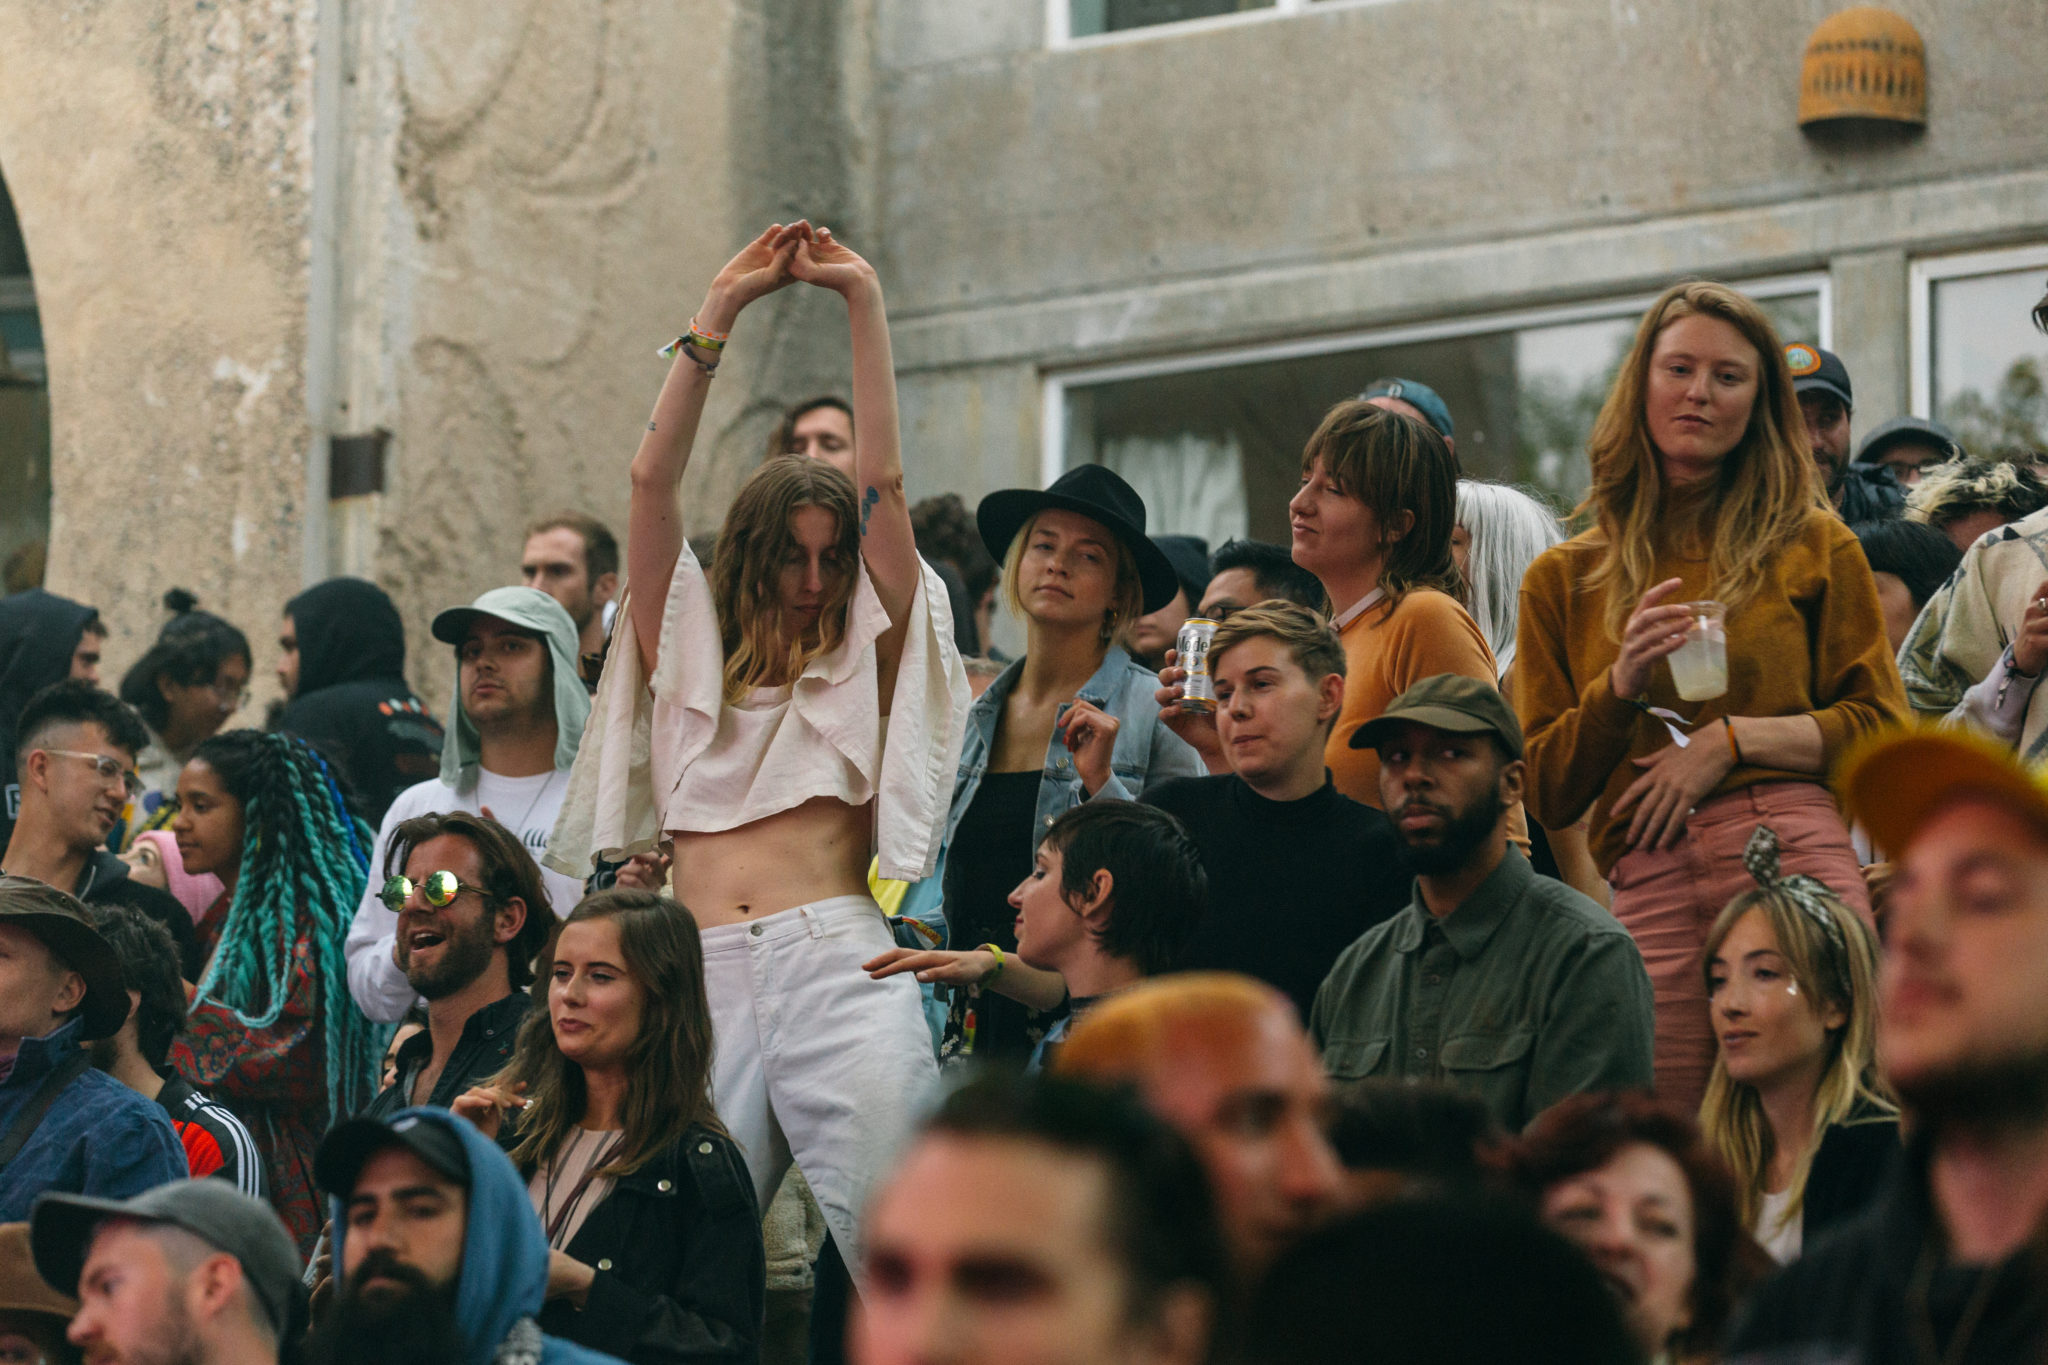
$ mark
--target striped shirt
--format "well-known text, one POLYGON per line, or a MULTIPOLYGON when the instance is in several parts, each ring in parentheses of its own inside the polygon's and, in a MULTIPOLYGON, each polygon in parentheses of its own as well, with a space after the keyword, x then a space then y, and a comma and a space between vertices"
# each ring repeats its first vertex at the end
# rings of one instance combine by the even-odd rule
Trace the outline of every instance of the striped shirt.
POLYGON ((258 1199, 267 1199, 263 1163, 249 1129, 230 1112, 179 1077, 167 1078, 157 1098, 181 1138, 192 1177, 216 1176, 229 1182, 239 1191, 258 1199))

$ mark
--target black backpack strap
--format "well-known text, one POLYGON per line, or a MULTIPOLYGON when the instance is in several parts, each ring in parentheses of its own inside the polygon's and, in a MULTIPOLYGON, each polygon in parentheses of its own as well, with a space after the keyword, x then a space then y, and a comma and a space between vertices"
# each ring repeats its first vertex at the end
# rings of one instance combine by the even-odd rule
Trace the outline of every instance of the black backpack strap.
POLYGON ((21 1152, 61 1093, 89 1069, 90 1062, 86 1051, 81 1048, 74 1050, 68 1058, 48 1074, 8 1125, 4 1135, 0 1135, 0 1170, 4 1170, 21 1152))

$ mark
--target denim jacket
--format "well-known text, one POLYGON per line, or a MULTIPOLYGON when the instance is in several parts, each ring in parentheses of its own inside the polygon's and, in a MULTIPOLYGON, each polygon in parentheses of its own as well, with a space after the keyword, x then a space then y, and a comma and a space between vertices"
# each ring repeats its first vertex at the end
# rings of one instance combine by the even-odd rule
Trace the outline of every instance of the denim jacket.
MULTIPOLYGON (((1161 722, 1155 695, 1159 677, 1131 658, 1121 647, 1111 645, 1100 667, 1077 694, 1120 722, 1111 757, 1110 777, 1092 798, 1087 795, 1070 753, 1056 732, 1050 737, 1037 800, 1032 844, 1060 814, 1091 798, 1133 800, 1150 784, 1170 778, 1207 775, 1207 768, 1196 751, 1161 722)), ((969 712, 954 791, 937 866, 932 875, 915 884, 906 895, 901 914, 943 929, 942 891, 947 847, 986 774, 1002 709, 1026 662, 1021 659, 1012 662, 974 703, 969 712)))
MULTIPOLYGON (((189 1174, 181 1141, 162 1108, 103 1072, 87 1069, 61 1091, 20 1153, 0 1174, 0 1223, 26 1220, 36 1195, 51 1191, 124 1199, 189 1174)), ((11 1069, 0 1083, 0 1131, 4 1131, 50 1073, 79 1050, 82 1023, 74 1018, 44 1037, 23 1039, 11 1069)))

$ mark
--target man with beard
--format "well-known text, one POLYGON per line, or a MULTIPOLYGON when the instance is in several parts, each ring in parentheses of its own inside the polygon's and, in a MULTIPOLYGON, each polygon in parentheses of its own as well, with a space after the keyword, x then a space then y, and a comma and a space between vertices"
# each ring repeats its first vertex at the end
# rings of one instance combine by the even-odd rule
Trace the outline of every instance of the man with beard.
POLYGON ((381 1365, 491 1365, 495 1361, 522 1361, 550 1365, 607 1365, 613 1358, 541 1333, 534 1319, 541 1309, 554 1259, 518 1171, 495 1144, 445 1110, 411 1107, 383 1120, 352 1118, 329 1132, 315 1159, 315 1178, 330 1197, 339 1293, 307 1345, 314 1365, 376 1360, 381 1365))
POLYGON ((1849 525, 1897 518, 1904 513, 1906 495, 1889 466, 1851 461, 1852 386, 1846 367, 1834 353, 1805 343, 1791 343, 1784 348, 1820 481, 1833 507, 1849 525))
POLYGON ((125 1201, 52 1194, 38 1200, 31 1221, 31 1247, 38 1273, 53 1287, 79 1300, 67 1335, 94 1365, 275 1365, 305 1329, 306 1313, 299 1263, 292 1240, 268 1205, 213 1179, 190 1179, 164 1185, 125 1201))
MULTIPOLYGON (((561 810, 591 701, 577 668, 578 633, 569 615, 554 599, 536 589, 521 586, 491 589, 469 606, 442 610, 431 625, 435 638, 455 648, 457 675, 439 777, 410 787, 393 802, 384 819, 371 862, 372 869, 384 868, 397 826, 416 816, 454 811, 482 814, 507 828, 533 854, 544 849, 561 810)), ((384 881, 371 878, 345 942, 350 993, 367 1018, 396 1023, 419 998, 396 960, 397 912, 381 900, 384 881)), ((541 875, 549 908, 565 915, 582 896, 581 881, 549 870, 541 875)))
POLYGON ((445 1106, 509 1062, 519 1025, 531 1004, 526 988, 533 980, 533 962, 553 924, 539 867, 514 836, 495 822, 462 811, 407 819, 394 830, 385 870, 389 875, 383 887, 386 904, 397 906, 396 961, 410 986, 427 1002, 428 1026, 399 1046, 395 1079, 363 1112, 381 1119, 412 1105, 445 1106))
POLYGON ((1508 839, 1508 819, 1524 789, 1523 737, 1517 718, 1495 687, 1447 673, 1418 682, 1353 736, 1352 746, 1378 749, 1380 794, 1416 882, 1411 902, 1391 919, 1369 930, 1341 956, 1315 998, 1310 1027, 1331 1077, 1340 1082, 1381 1076, 1445 1082, 1479 1097, 1502 1126, 1515 1132, 1556 1101, 1578 1092, 1652 1086, 1652 990, 1641 957, 1628 933, 1596 903, 1560 882, 1538 875, 1508 839))
POLYGON ((2048 1244, 2048 1014, 2040 1000, 2048 974, 2048 792, 2003 749, 1952 730, 1896 735, 1847 760, 1837 785, 1847 814, 1895 857, 1879 986, 1881 1062, 1906 1109, 1912 1134, 1905 1158, 1871 1208, 1763 1286, 1733 1336, 1729 1359, 1755 1363, 1851 1359, 1869 1365, 1923 1361, 2037 1362, 2048 1358, 2048 1282, 2041 1275, 2041 1249, 2048 1244))

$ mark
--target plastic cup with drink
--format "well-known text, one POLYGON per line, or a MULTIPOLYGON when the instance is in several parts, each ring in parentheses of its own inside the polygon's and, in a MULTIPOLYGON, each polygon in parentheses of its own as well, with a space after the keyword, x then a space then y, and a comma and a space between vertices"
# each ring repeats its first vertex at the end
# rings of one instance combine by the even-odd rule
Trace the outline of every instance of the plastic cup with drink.
POLYGON ((1675 689, 1681 699, 1693 702, 1704 701, 1722 696, 1728 691, 1726 644, 1725 606, 1718 601, 1697 601, 1684 604, 1689 616, 1684 642, 1667 657, 1675 689))

